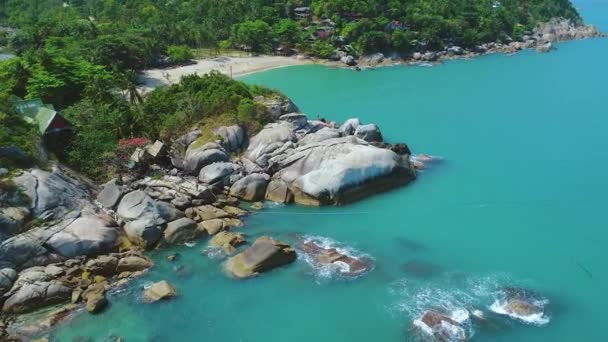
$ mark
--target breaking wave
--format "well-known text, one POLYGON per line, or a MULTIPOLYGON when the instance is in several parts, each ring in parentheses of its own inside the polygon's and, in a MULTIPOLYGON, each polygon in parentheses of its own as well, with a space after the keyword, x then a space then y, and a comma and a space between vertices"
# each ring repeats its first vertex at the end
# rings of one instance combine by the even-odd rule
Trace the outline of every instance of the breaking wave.
POLYGON ((312 243, 323 249, 334 249, 339 253, 351 258, 369 262, 369 268, 364 271, 356 273, 351 273, 350 265, 339 260, 329 264, 321 264, 316 261, 314 255, 304 252, 299 254, 301 259, 305 261, 313 270, 315 277, 322 279, 330 279, 338 277, 345 279, 350 279, 357 278, 373 270, 373 257, 350 246, 347 246, 327 237, 305 235, 302 239, 303 243, 312 243))

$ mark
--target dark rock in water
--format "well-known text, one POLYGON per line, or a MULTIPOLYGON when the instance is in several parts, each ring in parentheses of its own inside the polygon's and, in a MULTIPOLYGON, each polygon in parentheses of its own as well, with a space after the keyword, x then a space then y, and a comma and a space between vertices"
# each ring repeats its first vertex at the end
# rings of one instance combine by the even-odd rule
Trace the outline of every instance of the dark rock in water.
POLYGON ((420 333, 424 336, 434 338, 432 339, 441 342, 454 341, 465 341, 469 339, 468 333, 462 323, 458 322, 447 315, 435 310, 428 310, 421 317, 413 322, 414 326, 418 328, 420 333))
POLYGON ((502 293, 502 298, 498 299, 491 307, 492 310, 498 314, 511 316, 509 317, 520 319, 526 322, 540 325, 548 323, 549 319, 544 315, 545 311, 545 305, 547 302, 539 293, 527 289, 514 287, 506 287, 501 289, 502 293))
POLYGON ((330 265, 338 263, 342 263, 348 266, 348 270, 341 272, 344 274, 350 276, 355 276, 369 271, 373 265, 369 260, 361 258, 355 258, 340 252, 335 248, 325 248, 318 245, 312 241, 301 241, 298 246, 301 250, 312 257, 315 263, 322 266, 326 265, 330 265))
POLYGON ((411 260, 403 265, 402 268, 406 273, 419 277, 425 278, 426 277, 430 277, 440 272, 441 271, 441 267, 435 264, 429 262, 418 260, 411 260))
POLYGON ((398 143, 390 146, 390 150, 394 152, 399 155, 407 155, 411 154, 411 150, 409 148, 407 144, 403 143, 398 143))
POLYGON ((427 247, 413 240, 407 238, 401 237, 399 237, 395 239, 399 245, 413 252, 415 252, 427 250, 427 247))

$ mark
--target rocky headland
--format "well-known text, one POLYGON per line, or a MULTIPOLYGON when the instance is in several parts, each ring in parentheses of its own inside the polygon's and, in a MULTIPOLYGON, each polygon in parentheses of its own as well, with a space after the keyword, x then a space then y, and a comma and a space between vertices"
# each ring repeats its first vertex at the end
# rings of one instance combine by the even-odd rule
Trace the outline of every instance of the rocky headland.
MULTIPOLYGON (((120 175, 100 187, 61 165, 53 164, 46 169, 36 167, 3 173, 0 215, 0 300, 5 323, 0 334, 4 340, 10 338, 3 328, 22 337, 23 330, 10 328, 15 315, 32 312, 50 305, 71 303, 70 310, 83 307, 92 314, 102 312, 108 303, 105 293, 112 288, 124 285, 130 279, 141 275, 154 264, 144 253, 148 250, 184 243, 209 236, 211 247, 221 248, 226 256, 234 255, 225 262, 226 273, 237 278, 247 278, 292 262, 296 259, 296 249, 271 237, 260 237, 238 255, 238 248, 247 244, 245 234, 230 231, 243 225, 249 211, 239 207, 241 201, 256 202, 250 208, 262 208, 265 200, 281 203, 318 206, 345 204, 373 194, 407 184, 417 177, 407 144, 386 144, 378 126, 351 119, 341 125, 323 120, 309 120, 290 100, 257 98, 277 119, 250 138, 240 126, 220 127, 214 130, 216 141, 201 141, 201 132, 195 129, 169 143, 158 142, 136 151, 132 157, 138 171, 120 175)), ((142 295, 150 302, 174 296, 177 290, 167 283, 161 283, 142 295)), ((53 311, 52 323, 68 315, 63 311, 53 311)))
POLYGON ((532 31, 526 31, 519 39, 506 36, 502 41, 479 44, 472 48, 465 48, 449 43, 443 50, 435 51, 423 49, 407 55, 400 55, 386 56, 381 53, 358 57, 347 55, 346 51, 337 50, 331 60, 343 65, 365 68, 398 64, 438 63, 443 60, 456 59, 471 59, 485 54, 500 53, 513 54, 523 50, 534 49, 541 53, 548 52, 554 49, 556 43, 568 41, 602 37, 607 37, 596 26, 583 24, 569 19, 555 18, 547 22, 539 24, 532 31))

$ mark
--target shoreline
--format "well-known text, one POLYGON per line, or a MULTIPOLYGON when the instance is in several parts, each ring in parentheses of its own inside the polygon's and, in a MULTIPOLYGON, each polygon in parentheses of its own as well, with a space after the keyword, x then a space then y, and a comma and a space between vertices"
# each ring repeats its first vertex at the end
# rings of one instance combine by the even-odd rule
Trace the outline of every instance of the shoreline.
POLYGON ((302 56, 285 57, 281 56, 259 55, 261 56, 241 57, 234 57, 224 56, 208 59, 197 59, 194 64, 172 68, 158 69, 160 68, 145 70, 140 76, 140 80, 143 84, 140 88, 145 94, 156 87, 170 85, 178 83, 183 76, 196 74, 203 75, 212 71, 216 71, 237 78, 255 73, 284 67, 301 65, 316 64, 314 59, 302 56))
POLYGON ((347 65, 340 61, 335 61, 299 55, 289 57, 265 55, 246 57, 240 57, 220 56, 215 58, 194 60, 194 64, 163 69, 159 68, 145 70, 140 76, 141 85, 140 89, 144 94, 160 86, 165 86, 179 83, 181 77, 189 75, 203 75, 213 71, 218 71, 223 74, 229 75, 237 79, 257 73, 287 67, 307 65, 319 65, 331 68, 348 69, 360 71, 378 68, 400 66, 412 66, 428 64, 435 66, 451 60, 471 60, 488 55, 501 54, 512 56, 524 51, 535 50, 539 53, 546 53, 555 49, 554 44, 558 44, 595 38, 606 38, 606 36, 597 36, 555 41, 545 51, 538 51, 543 45, 536 44, 525 46, 514 44, 504 45, 482 52, 476 52, 468 51, 462 54, 449 54, 442 51, 436 52, 426 52, 436 55, 435 59, 427 59, 411 57, 383 58, 379 60, 374 60, 365 56, 355 65, 347 65))

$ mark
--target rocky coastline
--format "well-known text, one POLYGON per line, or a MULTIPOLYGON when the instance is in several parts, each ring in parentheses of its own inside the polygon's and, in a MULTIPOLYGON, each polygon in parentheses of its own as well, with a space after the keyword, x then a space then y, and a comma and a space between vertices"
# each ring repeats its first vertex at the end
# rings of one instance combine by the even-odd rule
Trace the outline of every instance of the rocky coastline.
MULTIPOLYGON (((227 276, 247 278, 293 262, 296 258, 296 248, 270 237, 260 237, 248 247, 245 234, 231 231, 243 225, 251 210, 264 208, 263 201, 314 206, 345 204, 373 194, 407 184, 417 177, 407 144, 389 144, 384 141, 379 127, 373 124, 362 124, 359 119, 350 119, 341 125, 323 119, 309 120, 288 98, 258 99, 276 119, 250 138, 240 126, 218 127, 215 131, 217 141, 201 141, 201 132, 196 129, 167 144, 158 142, 136 151, 131 158, 139 171, 122 175, 99 187, 59 164, 53 164, 47 169, 34 168, 2 173, 3 190, 0 200, 0 299, 2 306, 1 340, 17 341, 69 317, 72 311, 84 308, 91 314, 101 313, 108 304, 106 293, 113 288, 123 286, 131 279, 142 275, 154 264, 145 254, 146 250, 166 247, 208 237, 210 247, 220 248, 228 259, 225 263, 227 276), (37 326, 13 327, 11 323, 20 315, 58 304, 68 305, 59 310, 52 310, 37 326), (253 202, 244 209, 239 205, 243 202, 253 202)), ((173 296, 180 290, 163 283, 143 296, 151 302, 173 296)))
POLYGON ((363 69, 386 66, 401 65, 416 65, 422 63, 436 64, 445 60, 458 59, 472 59, 483 55, 499 53, 514 54, 524 50, 534 49, 540 53, 545 53, 555 49, 555 43, 593 38, 607 37, 596 26, 581 24, 568 19, 555 18, 547 22, 539 24, 531 31, 524 32, 523 36, 518 40, 506 36, 502 42, 493 42, 481 44, 469 49, 452 44, 440 51, 423 50, 405 55, 385 56, 382 52, 357 58, 349 55, 344 51, 337 50, 331 58, 331 62, 321 63, 337 67, 351 67, 363 69))

